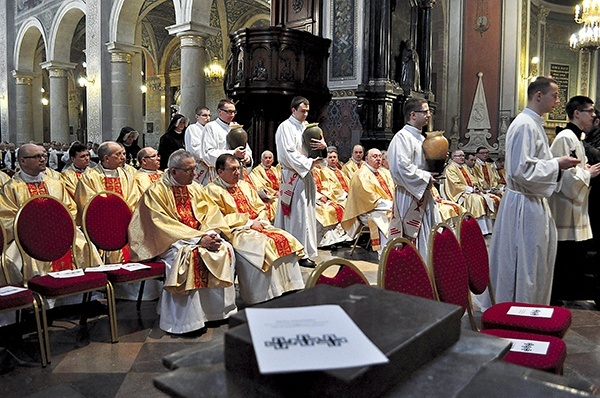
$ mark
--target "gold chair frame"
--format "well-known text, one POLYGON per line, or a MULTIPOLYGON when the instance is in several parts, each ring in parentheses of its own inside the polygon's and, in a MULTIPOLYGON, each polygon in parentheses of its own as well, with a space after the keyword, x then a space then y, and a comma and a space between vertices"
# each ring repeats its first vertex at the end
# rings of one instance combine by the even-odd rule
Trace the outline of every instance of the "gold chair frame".
POLYGON ((362 279, 366 285, 371 286, 367 279, 362 272, 353 263, 348 260, 338 257, 334 257, 319 264, 311 273, 307 280, 305 285, 305 289, 315 286, 319 278, 323 273, 327 269, 333 266, 348 266, 358 274, 362 279))

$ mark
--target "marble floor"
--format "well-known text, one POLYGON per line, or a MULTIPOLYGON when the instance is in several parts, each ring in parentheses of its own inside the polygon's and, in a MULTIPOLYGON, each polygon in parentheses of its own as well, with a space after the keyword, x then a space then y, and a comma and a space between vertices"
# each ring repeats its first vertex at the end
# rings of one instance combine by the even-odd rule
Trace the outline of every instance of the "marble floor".
MULTIPOLYGON (((167 371, 161 361, 165 355, 221 338, 227 329, 227 325, 212 325, 201 335, 183 336, 170 335, 160 330, 156 313, 156 301, 144 302, 138 313, 134 301, 117 301, 119 342, 111 345, 108 323, 106 316, 92 316, 85 327, 80 326, 74 308, 68 308, 56 315, 50 330, 52 361, 46 368, 41 368, 35 333, 30 333, 21 340, 7 337, 17 334, 10 326, 0 329, 0 346, 8 348, 0 352, 0 369, 8 373, 0 374, 0 397, 142 397, 149 398, 166 396, 153 386, 153 378, 167 371)), ((568 350, 564 371, 565 377, 585 381, 600 386, 600 312, 596 311, 592 302, 579 301, 566 303, 573 313, 573 324, 565 338, 568 350)), ((352 260, 365 274, 372 284, 376 284, 377 272, 377 258, 375 253, 360 248, 350 257, 350 249, 345 248, 339 251, 320 251, 319 260, 323 261, 333 256, 343 257, 352 260)), ((105 309, 97 301, 90 310, 92 315, 101 313, 105 309)), ((303 269, 304 277, 308 277, 310 270, 303 269)), ((596 393, 600 395, 600 387, 596 393)))

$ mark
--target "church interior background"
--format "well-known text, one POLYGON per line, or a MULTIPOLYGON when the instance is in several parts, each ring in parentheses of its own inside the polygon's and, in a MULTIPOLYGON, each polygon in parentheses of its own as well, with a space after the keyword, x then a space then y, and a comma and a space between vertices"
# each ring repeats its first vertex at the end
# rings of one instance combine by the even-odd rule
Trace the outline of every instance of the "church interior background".
POLYGON ((89 1, 77 0, 6 0, 0 11, 0 124, 2 140, 17 143, 80 140, 98 142, 116 138, 122 126, 132 126, 141 133, 140 144, 156 145, 174 113, 180 112, 194 121, 194 109, 205 104, 215 116, 218 99, 229 96, 238 102, 238 121, 248 127, 253 150, 271 149, 276 125, 289 116, 288 102, 293 95, 306 95, 311 101, 310 121, 319 121, 328 144, 338 146, 341 159, 348 158, 353 144, 360 142, 366 146, 384 148, 403 123, 401 109, 405 98, 425 97, 434 111, 428 130, 444 130, 452 149, 459 147, 467 152, 486 145, 494 155, 503 151, 505 134, 512 118, 526 105, 526 86, 536 75, 552 75, 560 84, 561 105, 546 117, 547 132, 552 136, 555 126, 566 123, 564 104, 569 97, 580 94, 596 99, 598 56, 595 46, 576 51, 570 49, 570 36, 582 27, 573 20, 575 0, 128 0, 89 1))

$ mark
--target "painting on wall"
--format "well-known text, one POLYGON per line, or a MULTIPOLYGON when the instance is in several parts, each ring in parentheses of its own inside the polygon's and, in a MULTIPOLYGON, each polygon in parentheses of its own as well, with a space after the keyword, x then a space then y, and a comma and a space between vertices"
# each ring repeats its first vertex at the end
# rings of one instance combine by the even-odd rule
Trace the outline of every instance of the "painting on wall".
POLYGON ((550 63, 550 75, 558 82, 558 93, 560 101, 548 115, 548 120, 559 121, 563 121, 567 120, 567 115, 565 109, 566 102, 569 98, 570 65, 555 63, 550 63))

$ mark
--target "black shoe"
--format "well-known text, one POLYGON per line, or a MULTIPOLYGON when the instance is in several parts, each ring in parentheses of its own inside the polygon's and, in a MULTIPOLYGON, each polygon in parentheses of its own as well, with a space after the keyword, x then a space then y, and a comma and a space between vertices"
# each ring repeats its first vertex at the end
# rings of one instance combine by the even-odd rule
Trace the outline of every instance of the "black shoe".
POLYGON ((308 258, 304 258, 299 260, 299 265, 303 267, 310 268, 314 268, 316 267, 316 263, 308 258))

